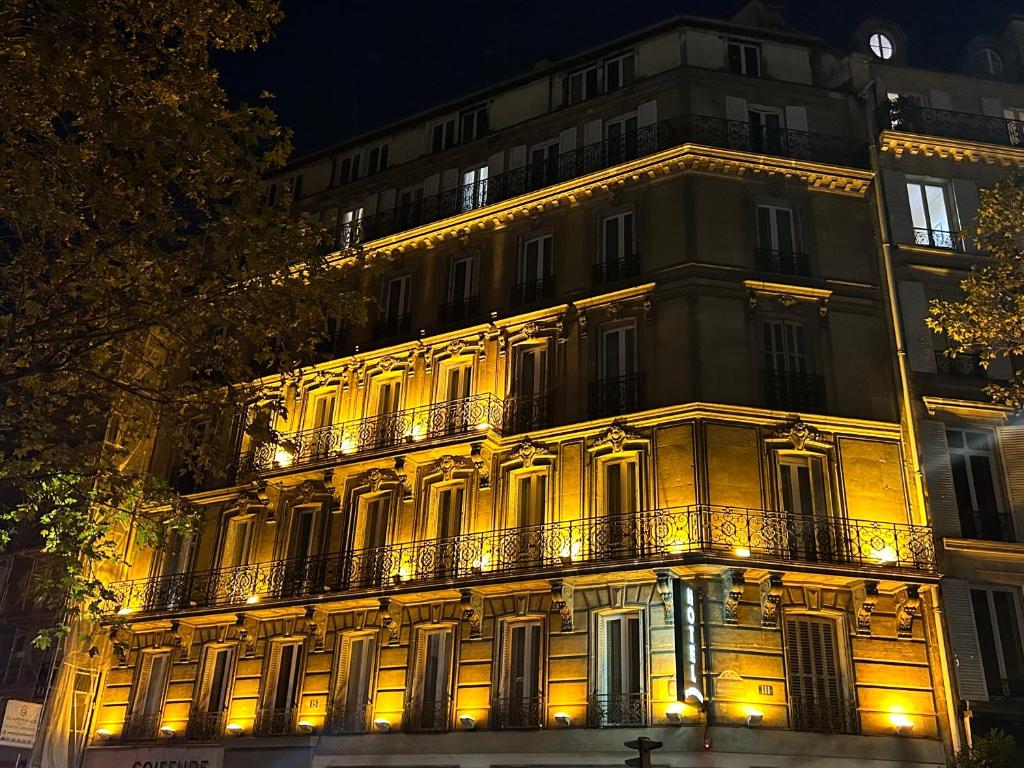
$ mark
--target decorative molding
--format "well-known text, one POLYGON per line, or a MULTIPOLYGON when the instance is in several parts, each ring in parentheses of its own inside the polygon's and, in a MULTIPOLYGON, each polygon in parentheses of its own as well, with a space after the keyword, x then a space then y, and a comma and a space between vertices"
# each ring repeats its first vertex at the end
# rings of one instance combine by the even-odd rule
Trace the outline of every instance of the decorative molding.
POLYGON ((912 637, 913 621, 919 609, 921 600, 919 584, 908 584, 904 590, 896 598, 897 618, 897 637, 901 639, 907 639, 912 637))
POLYGON ((117 661, 119 668, 127 668, 128 656, 132 635, 130 629, 126 626, 113 625, 109 632, 109 637, 112 649, 117 661))
POLYGON ((735 626, 739 624, 738 613, 738 608, 741 601, 746 583, 743 569, 728 569, 723 575, 723 624, 735 626))
POLYGON ((309 637, 313 644, 315 651, 323 651, 325 638, 329 619, 329 614, 325 610, 311 606, 307 606, 304 617, 306 625, 305 632, 309 637))
POLYGON ((971 401, 930 396, 924 396, 922 399, 929 415, 933 416, 941 412, 949 413, 953 415, 969 418, 982 419, 995 422, 1005 422, 1013 415, 1010 408, 989 402, 971 401))
POLYGON ((574 586, 559 579, 554 579, 550 581, 552 601, 561 618, 561 633, 570 633, 574 631, 574 586))
POLYGON ((490 475, 487 469, 486 463, 482 456, 482 443, 473 443, 470 447, 470 459, 477 473, 478 479, 478 488, 481 490, 489 488, 490 484, 490 475))
POLYGON ((772 572, 760 583, 761 593, 762 628, 778 628, 778 611, 783 591, 783 574, 779 572, 772 572))
POLYGON ((958 163, 982 164, 1007 168, 1024 169, 1024 149, 954 138, 942 138, 905 133, 899 131, 885 130, 880 134, 879 141, 880 151, 889 152, 897 159, 906 154, 931 158, 950 159, 958 163))
POLYGON ((509 461, 519 461, 524 468, 529 468, 537 464, 549 464, 554 461, 555 455, 548 446, 533 440, 527 436, 512 450, 509 456, 509 461))
POLYGON ((255 657, 256 644, 260 626, 260 621, 255 617, 243 613, 239 613, 230 633, 242 646, 245 657, 250 658, 255 657))
POLYGON ((674 624, 673 611, 672 572, 667 570, 656 570, 656 589, 664 609, 664 617, 666 624, 674 624))
POLYGON ((819 431, 799 418, 777 426, 772 435, 772 440, 787 441, 797 450, 804 450, 809 445, 815 445, 823 447, 830 447, 833 441, 830 436, 819 431))
POLYGON ((872 632, 871 625, 872 614, 880 595, 877 581, 867 581, 853 590, 853 600, 856 611, 856 630, 858 635, 871 636, 872 632))
POLYGON ((649 440, 638 433, 631 430, 621 422, 615 421, 602 433, 595 439, 590 448, 591 451, 597 450, 608 447, 613 452, 617 453, 623 451, 627 444, 634 443, 646 444, 649 440))
POLYGON ((477 640, 482 638, 481 626, 483 614, 483 598, 473 590, 463 588, 460 592, 460 605, 462 621, 469 625, 469 640, 477 640))
POLYGON ((742 281, 748 292, 748 306, 752 310, 763 300, 772 300, 784 307, 789 307, 801 302, 817 304, 819 316, 824 319, 828 316, 830 299, 833 292, 827 289, 821 289, 795 285, 751 280, 746 280, 742 281))
POLYGON ((388 633, 388 645, 393 647, 399 645, 400 641, 401 619, 401 606, 390 598, 383 597, 379 599, 379 614, 381 627, 388 633))
POLYGON ((169 632, 169 636, 165 639, 164 644, 169 645, 176 649, 179 655, 179 661, 184 662, 190 661, 195 627, 189 624, 182 624, 176 620, 172 620, 169 632))

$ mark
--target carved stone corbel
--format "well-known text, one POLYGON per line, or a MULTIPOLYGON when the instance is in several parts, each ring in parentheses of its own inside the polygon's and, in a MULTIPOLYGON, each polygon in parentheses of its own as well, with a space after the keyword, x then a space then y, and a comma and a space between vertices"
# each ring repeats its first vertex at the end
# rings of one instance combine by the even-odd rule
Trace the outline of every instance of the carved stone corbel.
POLYGON ((382 628, 386 630, 388 635, 388 646, 397 646, 400 641, 401 619, 401 607, 389 598, 379 598, 380 623, 382 628))
POLYGON ((913 621, 919 609, 921 600, 918 585, 907 585, 904 591, 897 597, 897 637, 903 639, 912 637, 913 621))
POLYGON ((738 607, 741 602, 746 582, 743 569, 728 569, 723 576, 723 622, 727 625, 738 625, 738 607))
POLYGON ((559 579, 550 581, 553 606, 559 613, 561 617, 561 632, 568 633, 574 630, 574 587, 559 579))
POLYGON ((762 628, 776 628, 778 624, 778 611, 783 591, 782 573, 772 572, 761 584, 761 602, 762 628))
POLYGON ((232 633, 235 639, 241 644, 244 656, 250 658, 255 655, 256 643, 259 630, 259 620, 243 613, 238 613, 236 619, 232 633))
POLYGON ((177 650, 179 657, 179 661, 186 662, 190 660, 194 634, 194 626, 187 624, 183 625, 177 621, 171 621, 170 634, 167 643, 177 650))
POLYGON ((878 583, 874 581, 866 581, 863 585, 854 589, 853 594, 854 607, 856 608, 856 629, 858 635, 867 636, 872 635, 871 624, 871 617, 879 596, 878 583))
POLYGON ((665 620, 667 624, 672 624, 674 620, 673 615, 672 574, 669 570, 658 570, 655 572, 656 578, 656 588, 663 605, 665 620))
POLYGON ((468 624, 469 628, 469 639, 474 640, 481 639, 482 635, 481 625, 483 614, 483 598, 472 590, 465 589, 460 591, 460 607, 462 620, 468 624))
POLYGON ((588 318, 585 312, 580 312, 577 316, 577 322, 579 330, 579 336, 581 340, 587 340, 589 335, 588 324, 588 318))
POLYGON ((110 629, 109 636, 113 652, 118 661, 118 667, 123 668, 127 667, 128 655, 130 646, 131 634, 130 630, 125 626, 115 626, 110 629))
POLYGON ((486 464, 482 456, 482 443, 476 443, 471 445, 470 450, 470 458, 477 473, 479 490, 489 488, 490 483, 490 479, 486 464))
POLYGON ((328 614, 324 610, 308 606, 305 613, 305 632, 310 638, 313 644, 315 651, 323 651, 325 637, 328 621, 328 614))

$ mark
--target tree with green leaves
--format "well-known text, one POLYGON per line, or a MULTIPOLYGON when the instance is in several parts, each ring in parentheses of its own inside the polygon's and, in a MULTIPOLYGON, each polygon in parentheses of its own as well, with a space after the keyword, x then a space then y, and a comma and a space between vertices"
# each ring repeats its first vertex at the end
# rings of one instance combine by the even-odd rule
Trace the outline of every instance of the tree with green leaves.
MULTIPOLYGON (((973 269, 961 283, 962 296, 955 299, 932 301, 928 323, 933 330, 948 334, 951 354, 966 353, 977 354, 984 365, 997 358, 1024 355, 1024 176, 1012 175, 981 192, 977 220, 966 232, 986 258, 983 264, 973 269)), ((1018 412, 1024 409, 1024 375, 1019 370, 1009 382, 989 384, 988 392, 995 401, 1018 412)))
MULTIPOLYGON (((121 533, 158 546, 163 535, 192 525, 192 508, 148 467, 155 432, 181 452, 196 436, 195 424, 221 423, 255 397, 259 376, 271 371, 287 377, 312 358, 329 318, 360 320, 365 307, 353 288, 356 268, 333 265, 321 246, 322 234, 290 216, 286 206, 267 206, 264 179, 290 155, 290 135, 267 105, 233 104, 219 82, 210 53, 250 50, 266 40, 282 15, 277 0, 8 0, 0 6, 0 522, 2 544, 18 524, 36 526, 57 567, 42 593, 67 613, 63 627, 95 615, 110 597, 103 586, 103 569, 125 555, 121 533)), ((209 431, 188 451, 191 472, 223 472, 216 429, 209 431)))
POLYGON ((1020 764, 1020 760, 1015 739, 1000 730, 994 730, 982 735, 975 737, 971 746, 963 748, 950 762, 950 768, 1014 768, 1020 764))

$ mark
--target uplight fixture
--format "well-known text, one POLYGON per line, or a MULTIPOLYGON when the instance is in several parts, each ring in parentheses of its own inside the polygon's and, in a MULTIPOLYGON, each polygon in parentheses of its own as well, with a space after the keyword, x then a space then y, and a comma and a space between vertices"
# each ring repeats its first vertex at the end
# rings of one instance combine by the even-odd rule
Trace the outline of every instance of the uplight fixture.
POLYGON ((226 727, 227 733, 231 736, 239 736, 243 734, 243 729, 241 725, 237 723, 229 723, 226 727))
POLYGON ((910 735, 914 728, 914 722, 910 717, 903 713, 894 713, 889 716, 890 722, 893 726, 896 734, 902 736, 910 735))
POLYGON ((735 555, 742 558, 749 558, 751 555, 751 550, 747 547, 741 546, 737 546, 734 550, 735 555))
POLYGON ((564 728, 570 727, 572 724, 572 719, 570 715, 566 713, 562 712, 557 712, 554 716, 555 721, 558 726, 564 728))
POLYGON ((460 714, 459 717, 459 721, 461 726, 463 730, 474 730, 476 722, 474 717, 470 715, 466 714, 460 714))
POLYGON ((746 716, 746 725, 749 727, 756 727, 761 725, 764 717, 763 712, 755 710, 749 710, 746 716))
POLYGON ((681 702, 672 702, 666 709, 666 716, 669 722, 673 724, 678 725, 682 723, 682 716, 685 705, 681 702))
POLYGON ((163 736, 167 738, 174 738, 176 731, 172 726, 164 724, 159 729, 159 733, 163 736))
POLYGON ((314 724, 306 720, 302 720, 297 723, 299 729, 305 734, 309 734, 314 732, 315 728, 314 724))
POLYGON ((376 718, 373 723, 375 728, 379 731, 384 733, 389 732, 391 728, 391 724, 387 719, 383 718, 376 718))

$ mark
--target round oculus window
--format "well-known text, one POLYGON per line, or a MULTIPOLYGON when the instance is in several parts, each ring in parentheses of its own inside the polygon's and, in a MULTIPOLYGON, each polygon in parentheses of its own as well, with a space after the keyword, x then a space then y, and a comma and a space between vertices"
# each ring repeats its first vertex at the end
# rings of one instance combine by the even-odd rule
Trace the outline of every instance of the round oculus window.
POLYGON ((883 60, 887 60, 891 58, 894 52, 894 47, 891 38, 887 35, 881 32, 874 32, 869 39, 869 45, 870 49, 875 56, 883 60))

